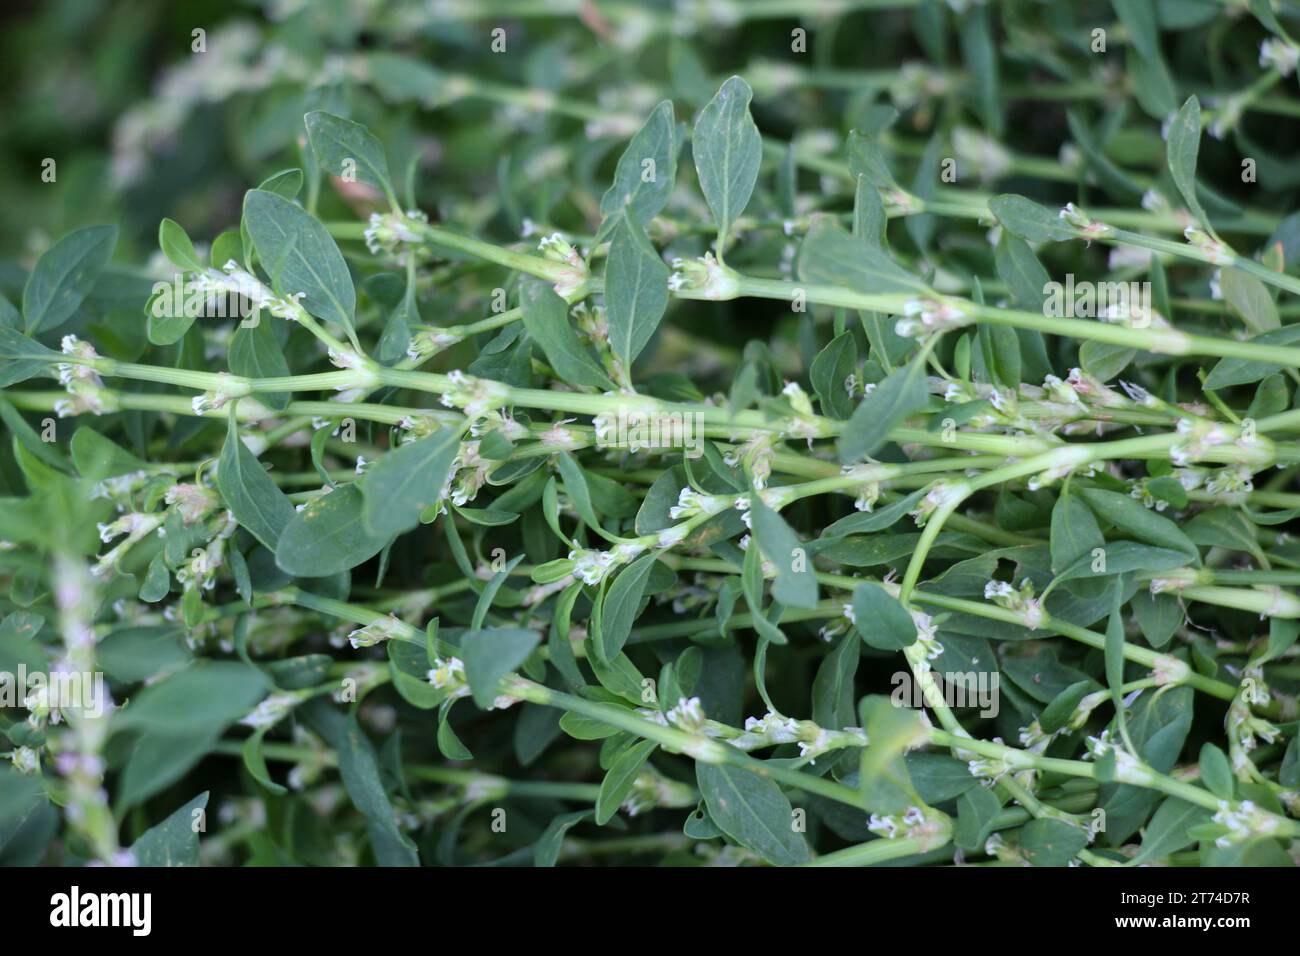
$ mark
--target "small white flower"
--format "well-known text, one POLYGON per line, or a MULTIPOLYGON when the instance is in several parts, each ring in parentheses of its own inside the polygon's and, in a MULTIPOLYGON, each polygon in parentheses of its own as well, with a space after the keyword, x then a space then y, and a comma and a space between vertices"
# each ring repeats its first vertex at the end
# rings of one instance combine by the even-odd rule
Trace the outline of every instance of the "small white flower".
POLYGON ((690 528, 684 524, 678 524, 664 529, 658 532, 657 545, 659 549, 667 550, 675 547, 687 538, 690 528))
POLYGON ((1283 76, 1288 76, 1295 71, 1300 61, 1300 48, 1293 45, 1280 38, 1271 37, 1261 42, 1259 62, 1261 68, 1270 68, 1275 69, 1283 76))
POLYGON ((15 749, 10 756, 13 765, 18 772, 29 775, 38 772, 40 765, 40 757, 36 750, 23 746, 15 749))
POLYGON ((256 708, 238 722, 243 725, 258 729, 272 726, 278 722, 302 701, 296 694, 287 693, 270 694, 260 702, 256 708))
POLYGON ((696 697, 681 698, 678 703, 667 712, 666 717, 668 723, 687 732, 696 733, 703 729, 706 719, 700 699, 696 697))

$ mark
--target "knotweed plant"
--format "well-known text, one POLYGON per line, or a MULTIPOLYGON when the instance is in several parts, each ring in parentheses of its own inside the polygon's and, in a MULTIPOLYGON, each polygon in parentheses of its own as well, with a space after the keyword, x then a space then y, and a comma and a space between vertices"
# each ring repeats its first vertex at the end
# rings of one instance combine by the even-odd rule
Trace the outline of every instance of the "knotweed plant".
MULTIPOLYGON (((0 542, 0 753, 0 861, 94 863, 942 865, 1278 865, 1300 860, 1300 546, 1288 532, 1300 511, 1300 215, 1295 215, 1299 10, 1289 2, 587 4, 581 11, 486 3, 267 6, 275 17, 199 30, 150 97, 116 117, 111 186, 123 199, 122 227, 84 223, 7 261, 0 279, 0 542), (187 132, 218 122, 235 163, 148 215, 150 176, 205 166, 187 132)), ((30 192, 68 188, 32 165, 30 192)))

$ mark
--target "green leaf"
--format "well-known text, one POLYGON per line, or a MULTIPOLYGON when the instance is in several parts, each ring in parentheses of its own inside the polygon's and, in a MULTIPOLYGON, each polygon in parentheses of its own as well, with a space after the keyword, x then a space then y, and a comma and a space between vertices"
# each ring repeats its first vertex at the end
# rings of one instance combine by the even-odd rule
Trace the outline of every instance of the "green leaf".
POLYGON ((170 218, 164 218, 159 225, 159 247, 170 262, 184 272, 204 272, 205 268, 198 256, 187 233, 180 225, 170 218))
POLYGON ((1143 635, 1151 646, 1158 649, 1164 647, 1177 629, 1184 623, 1185 613, 1178 599, 1170 594, 1151 595, 1148 589, 1140 589, 1132 598, 1132 607, 1143 635))
POLYGON ((815 675, 812 686, 812 720, 821 726, 849 726, 853 721, 853 682, 861 657, 861 649, 853 634, 846 634, 832 651, 825 656, 815 675))
POLYGON ((1107 543, 1095 560, 1091 552, 1082 555, 1060 573, 1058 579, 1064 581, 1109 576, 1140 571, 1157 573, 1185 566, 1190 560, 1185 552, 1122 541, 1107 543))
POLYGON ((114 224, 86 227, 67 234, 50 246, 38 259, 24 286, 22 309, 27 335, 33 336, 55 329, 73 316, 91 291, 114 249, 118 231, 114 224))
POLYGON ((295 199, 302 188, 304 177, 302 170, 297 168, 290 168, 271 175, 261 182, 258 188, 281 196, 289 200, 295 199))
POLYGON ((295 518, 294 506, 267 473, 259 461, 242 443, 232 406, 226 439, 218 463, 217 486, 226 505, 240 525, 271 551, 276 551, 282 530, 295 518))
POLYGON ((1201 132, 1200 106, 1197 98, 1194 94, 1188 98, 1172 120, 1167 136, 1167 162, 1172 177, 1188 209, 1207 231, 1213 232, 1207 216, 1197 196, 1195 177, 1201 132))
POLYGON ((594 531, 604 533, 595 511, 584 471, 568 451, 560 451, 556 457, 556 462, 569 497, 582 520, 594 531))
POLYGON ((916 626, 907 610, 879 585, 872 582, 863 582, 854 589, 852 600, 856 631, 869 646, 884 650, 900 650, 913 644, 917 638, 916 626))
POLYGON ((1199 552, 1195 544, 1178 526, 1168 519, 1155 513, 1127 495, 1101 489, 1081 488, 1077 491, 1097 515, 1132 536, 1156 546, 1184 552, 1188 557, 1189 562, 1200 566, 1199 552))
POLYGON ((184 339, 194 324, 197 317, 195 308, 187 309, 187 305, 193 306, 194 302, 183 295, 178 297, 174 292, 174 286, 158 290, 150 298, 145 307, 146 325, 146 336, 151 344, 159 346, 174 345, 184 339))
MULTIPOLYGON (((1041 312, 1044 303, 1045 289, 1050 281, 1050 276, 1026 241, 1004 228, 995 250, 995 263, 998 274, 1007 284, 1016 307, 1028 311, 1041 312)), ((1019 348, 1017 344, 1015 357, 1019 359, 1019 348)), ((992 328, 984 325, 980 328, 992 328)))
POLYGON ((615 816, 620 806, 630 793, 641 770, 658 745, 655 741, 643 740, 628 747, 620 753, 608 770, 601 784, 596 804, 595 822, 603 826, 615 816))
POLYGON ((774 565, 776 574, 772 589, 772 597, 788 607, 814 608, 818 600, 818 587, 812 560, 804 543, 782 517, 762 500, 760 492, 753 492, 749 497, 754 538, 763 555, 774 565))
POLYGON ((294 514, 282 530, 275 548, 276 562, 280 569, 294 577, 325 577, 351 569, 377 554, 390 541, 391 535, 375 533, 366 522, 364 514, 364 497, 358 484, 354 482, 337 488, 315 499, 294 514))
POLYGON ((1001 810, 1001 804, 992 791, 981 786, 977 786, 966 790, 957 798, 958 815, 954 831, 954 842, 967 852, 982 851, 995 823, 997 816, 1001 810))
POLYGON ((269 689, 267 680, 261 672, 245 664, 229 661, 206 661, 194 664, 158 682, 145 687, 131 698, 130 705, 114 713, 112 723, 113 732, 142 731, 157 736, 180 737, 217 731, 246 714, 259 702, 269 689))
POLYGON ((843 230, 831 217, 818 216, 813 221, 800 247, 797 266, 799 278, 805 282, 828 285, 842 285, 859 292, 871 294, 902 293, 917 295, 934 295, 933 291, 922 281, 895 263, 881 247, 873 246, 843 230))
MULTIPOLYGON (((253 319, 239 324, 230 342, 229 362, 231 373, 252 378, 273 378, 290 376, 292 372, 278 340, 271 320, 259 314, 253 319)), ((289 403, 292 394, 285 392, 258 392, 253 394, 256 400, 277 411, 283 410, 289 403)))
POLYGON ((1060 218, 1059 213, 1049 209, 1025 197, 1013 194, 1002 194, 989 199, 989 209, 1007 231, 1028 242, 1050 242, 1070 240, 1077 237, 1077 231, 1073 227, 1060 218))
MULTIPOLYGON (((1279 371, 1282 366, 1260 361, 1234 358, 1222 358, 1213 366, 1204 384, 1205 389, 1215 390, 1255 382, 1279 371)), ((1294 323, 1256 336, 1249 340, 1252 344, 1268 346, 1273 345, 1291 346, 1300 343, 1300 323, 1294 323)))
POLYGON ((918 502, 925 496, 927 489, 922 488, 897 501, 875 511, 855 513, 833 523, 824 530, 822 537, 827 538, 874 532, 890 527, 911 511, 915 510, 918 502))
POLYGON ((378 761, 372 744, 357 724, 355 714, 349 714, 343 731, 335 742, 338 750, 339 771, 346 789, 353 803, 366 819, 376 859, 380 866, 416 866, 419 862, 416 847, 398 824, 394 809, 380 778, 378 761))
POLYGON ((852 332, 846 331, 835 337, 814 359, 810 369, 810 380, 818 397, 823 413, 838 419, 846 419, 851 415, 853 408, 852 400, 845 386, 849 376, 855 374, 857 366, 857 342, 852 332))
POLYGON ((156 603, 166 597, 170 591, 171 575, 166 563, 164 553, 160 551, 154 557, 149 564, 145 578, 140 587, 138 594, 140 600, 149 603, 156 603))
POLYGON ((616 388, 584 343, 580 340, 569 319, 569 305, 547 283, 533 279, 524 279, 520 285, 520 302, 524 325, 530 335, 541 347, 549 363, 563 380, 572 385, 587 386, 603 390, 612 390, 616 388))
POLYGON ((850 174, 860 183, 864 180, 878 199, 878 191, 899 189, 898 184, 889 166, 877 136, 871 135, 860 130, 855 129, 850 131, 847 144, 848 163, 850 174))
POLYGON ((653 335, 667 307, 669 292, 667 284, 669 269, 646 237, 642 228, 624 211, 614 228, 609 250, 605 275, 605 304, 610 346, 629 371, 634 361, 653 335))
POLYGON ((1202 781, 1209 790, 1222 800, 1233 800, 1235 795, 1235 779, 1227 756, 1218 746, 1207 742, 1202 747, 1199 757, 1199 764, 1202 781))
POLYGON ((567 831, 593 814, 593 810, 579 810, 557 816, 551 820, 546 829, 534 845, 533 850, 534 866, 539 867, 552 867, 556 864, 567 831))
POLYGON ((136 866, 147 867, 191 867, 199 865, 199 825, 206 810, 209 794, 206 790, 169 815, 165 820, 146 831, 131 847, 136 866))
POLYGON ((6 296, 0 294, 0 330, 7 329, 15 331, 21 331, 23 327, 22 315, 6 296))
POLYGON ((701 112, 694 126, 692 149, 699 182, 717 226, 719 252, 723 249, 731 226, 747 207, 756 182, 762 155, 761 137, 749 111, 752 93, 748 84, 737 75, 725 81, 717 93, 701 112))
POLYGON ((479 630, 484 623, 498 592, 504 584, 513 570, 524 558, 525 554, 518 554, 493 574, 492 578, 484 585, 476 604, 470 626, 472 630, 479 630))
POLYGON ((1020 834, 1020 847, 1024 855, 1032 865, 1042 867, 1062 867, 1067 865, 1088 845, 1088 837, 1083 828, 1056 819, 1040 818, 1025 825, 1020 834))
POLYGON ((1163 859, 1196 842, 1196 838, 1188 832, 1210 821, 1212 815, 1209 810, 1174 797, 1168 797, 1162 802, 1146 825, 1139 853, 1125 865, 1138 866, 1163 859))
POLYGON ((803 835, 795 832, 791 805, 775 782, 730 765, 696 762, 697 781, 712 821, 732 840, 774 865, 787 866, 807 862, 811 855, 803 835))
POLYGON ((501 679, 518 668, 540 642, 540 636, 536 631, 507 627, 493 627, 467 632, 462 640, 461 653, 467 678, 474 701, 480 708, 487 709, 501 692, 500 683, 501 679))
POLYGON ((887 442, 889 432, 925 406, 930 399, 923 357, 919 355, 905 366, 894 370, 867 395, 853 413, 837 441, 837 451, 841 464, 847 465, 856 463, 878 451, 887 442))
POLYGON ((620 653, 629 635, 645 594, 648 581, 657 559, 655 554, 647 554, 637 559, 615 577, 604 598, 601 634, 603 653, 606 660, 611 660, 620 653))
POLYGON ((888 698, 881 695, 871 695, 862 699, 859 705, 860 723, 870 743, 860 752, 859 785, 866 807, 874 813, 891 814, 904 812, 907 808, 924 804, 911 781, 903 755, 925 741, 926 735, 920 712, 906 707, 898 707, 888 698))
POLYGON ((982 6, 972 6, 962 19, 958 32, 967 73, 972 78, 974 98, 983 126, 992 136, 1001 138, 1004 124, 999 86, 999 62, 993 36, 990 12, 982 6))
POLYGON ((0 324, 0 388, 5 388, 27 380, 51 367, 60 354, 15 329, 0 324))
POLYGON ((323 169, 345 181, 360 181, 381 188, 395 210, 400 208, 393 189, 383 146, 365 126, 321 110, 308 112, 304 118, 310 144, 323 169))
POLYGON ((1115 719, 1122 738, 1128 746, 1131 742, 1127 729, 1127 716, 1125 708, 1123 691, 1124 665, 1124 624, 1121 613, 1122 596, 1117 590, 1109 617, 1105 634, 1104 653, 1104 666, 1111 702, 1115 710, 1115 719))
POLYGON ((260 260, 270 274, 275 291, 284 297, 304 293, 301 303, 310 315, 341 325, 352 337, 356 297, 350 272, 339 248, 321 223, 293 202, 271 192, 251 189, 244 199, 243 219, 260 260))
POLYGON ((288 792, 287 788, 275 782, 270 776, 262 749, 265 735, 272 728, 260 727, 244 741, 241 753, 244 764, 250 775, 263 787, 272 794, 282 795, 288 792))
POLYGON ((1101 381, 1108 382, 1130 365, 1137 354, 1137 350, 1114 344, 1089 341, 1082 344, 1079 351, 1080 361, 1084 370, 1101 381))
POLYGON ((1277 306, 1264 283, 1254 276, 1239 269, 1230 267, 1220 270, 1220 287, 1224 299, 1232 310, 1239 315, 1250 331, 1256 335, 1278 329, 1280 322, 1277 306))
POLYGON ((1051 565, 1054 572, 1059 574, 1085 556, 1090 556, 1094 550, 1105 545, 1105 540, 1091 509, 1067 490, 1061 493, 1052 509, 1050 532, 1051 565))
POLYGON ((390 538, 416 527, 422 512, 436 503, 444 486, 453 462, 460 449, 460 429, 453 427, 444 427, 431 435, 399 446, 379 458, 363 475, 357 483, 363 497, 363 517, 366 527, 376 538, 390 538))
POLYGON ((92 481, 100 481, 107 478, 140 471, 146 469, 148 464, 112 440, 100 434, 88 426, 80 426, 74 434, 70 444, 72 460, 79 474, 92 481))
POLYGON ((678 148, 673 103, 665 99, 657 105, 619 159, 612 184, 601 199, 600 212, 605 221, 602 233, 623 213, 644 228, 666 205, 675 183, 678 148))

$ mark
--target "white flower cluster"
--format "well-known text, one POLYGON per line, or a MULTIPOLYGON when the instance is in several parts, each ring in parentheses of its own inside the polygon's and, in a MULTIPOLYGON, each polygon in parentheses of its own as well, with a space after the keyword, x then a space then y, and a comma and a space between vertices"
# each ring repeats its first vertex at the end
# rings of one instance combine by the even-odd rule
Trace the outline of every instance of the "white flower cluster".
POLYGON ((164 520, 162 514, 149 514, 134 512, 126 512, 112 522, 98 524, 97 528, 101 542, 108 543, 123 535, 127 536, 124 540, 100 557, 91 570, 96 578, 104 579, 110 575, 120 559, 137 543, 161 525, 164 520))
POLYGON ((1275 69, 1283 76, 1288 76, 1295 71, 1300 61, 1300 48, 1279 38, 1271 37, 1261 42, 1259 62, 1261 68, 1275 69))
POLYGON ((1142 765, 1138 758, 1128 751, 1121 742, 1116 740, 1108 727, 1096 736, 1089 736, 1085 740, 1086 757, 1094 760, 1113 752, 1116 759, 1116 767, 1117 775, 1121 777, 1133 771, 1140 769, 1142 765))
POLYGON ((684 541, 690 533, 690 527, 686 524, 679 524, 663 529, 657 533, 656 547, 662 550, 667 550, 675 547, 684 541))
POLYGON ((778 438, 774 433, 762 432, 753 436, 724 455, 724 462, 731 467, 740 467, 750 474, 754 488, 759 489, 765 488, 772 469, 772 461, 775 454, 778 438))
POLYGON ((1184 237, 1189 244, 1204 253, 1209 261, 1221 266, 1232 266, 1236 258, 1225 244, 1198 227, 1189 225, 1184 231, 1184 237))
POLYGON ((208 390, 194 397, 191 401, 191 406, 195 415, 202 415, 209 411, 219 410, 227 405, 231 400, 248 394, 249 389, 226 372, 220 372, 218 378, 220 383, 217 388, 208 390))
POLYGON ((1181 467, 1197 461, 1211 448, 1234 443, 1234 438, 1223 425, 1210 421, 1182 418, 1177 422, 1176 431, 1182 440, 1170 448, 1170 460, 1176 465, 1181 467))
MULTIPOLYGON (((968 770, 971 775, 980 779, 981 785, 992 788, 1003 776, 1014 773, 1016 769, 1014 765, 1005 757, 977 757, 969 760, 967 764, 968 770)), ((995 738, 995 742, 1000 742, 1000 738, 995 738)))
POLYGON ((405 625, 393 613, 385 617, 378 618, 370 623, 349 633, 348 640, 354 649, 373 646, 404 635, 407 629, 405 625))
POLYGON ((441 401, 444 406, 459 408, 473 421, 483 418, 490 412, 506 404, 508 397, 508 387, 492 380, 472 377, 459 370, 452 370, 447 376, 452 385, 451 389, 441 395, 441 401))
POLYGON ((693 788, 663 776, 651 766, 647 764, 637 776, 630 792, 620 807, 631 817, 656 807, 681 807, 694 805, 696 798, 693 788))
POLYGON ((953 148, 960 168, 974 175, 982 181, 992 181, 1002 178, 1011 167, 1011 157, 1008 151, 995 139, 975 129, 959 125, 953 132, 952 137, 953 148))
POLYGON ((1109 235, 1114 232, 1113 227, 1092 219, 1081 209, 1071 202, 1060 210, 1058 214, 1059 218, 1071 225, 1082 233, 1082 238, 1089 240, 1101 238, 1109 235))
MULTIPOLYGON (((113 396, 105 390, 99 374, 90 366, 79 362, 59 362, 55 368, 58 380, 68 393, 70 398, 58 400, 53 407, 59 418, 89 413, 100 415, 113 410, 113 396)), ((65 335, 61 342, 61 353, 82 360, 91 360, 98 358, 98 354, 90 344, 80 340, 74 335, 65 335)))
POLYGON ((175 508, 185 525, 191 525, 208 516, 220 503, 220 499, 215 491, 199 484, 178 482, 164 492, 164 503, 175 508))
POLYGON ((959 500, 965 492, 964 487, 943 481, 938 481, 933 484, 919 503, 917 508, 908 513, 919 527, 923 527, 927 522, 930 516, 939 508, 955 500, 959 500))
POLYGON ((226 540, 234 533, 238 526, 231 513, 227 511, 224 516, 225 520, 221 528, 205 547, 194 549, 185 565, 176 571, 176 578, 186 590, 196 589, 201 591, 214 589, 216 583, 217 573, 224 563, 226 540))
POLYGON ((1254 489, 1252 472, 1250 468, 1241 465, 1225 467, 1212 472, 1205 484, 1205 490, 1214 497, 1217 502, 1224 504, 1241 504, 1254 489))
POLYGON ((443 329, 431 329, 418 331, 410 337, 406 351, 407 357, 414 361, 422 361, 445 349, 457 344, 464 339, 464 333, 456 329, 450 328, 443 329))
MULTIPOLYGON (((391 212, 383 214, 372 213, 364 237, 369 252, 374 255, 398 253, 399 247, 421 242, 418 226, 428 224, 428 215, 418 210, 409 210, 405 213, 391 212)), ((399 263, 404 263, 404 253, 399 253, 398 258, 399 263)))
POLYGON ((232 259, 223 264, 221 271, 210 269, 194 273, 193 282, 208 299, 218 295, 235 295, 251 301, 257 312, 266 311, 276 317, 291 321, 299 321, 302 300, 305 296, 304 292, 293 293, 283 297, 276 294, 232 259))
POLYGON ((587 443, 585 437, 566 426, 576 421, 576 418, 567 418, 553 424, 548 428, 537 433, 537 439, 545 446, 556 449, 569 451, 585 447, 587 443))
POLYGON ((437 689, 447 691, 449 697, 456 698, 467 696, 469 692, 463 662, 455 656, 446 659, 436 658, 433 665, 427 672, 427 679, 430 684, 437 689))
POLYGON ((680 698, 678 703, 668 710, 664 716, 668 724, 689 733, 700 733, 705 730, 706 717, 699 697, 680 698))
POLYGON ((239 721, 240 724, 256 729, 268 728, 276 724, 301 702, 302 698, 298 695, 293 693, 273 693, 264 698, 255 708, 239 721))
POLYGON ((569 552, 568 558, 575 562, 573 575, 589 585, 598 585, 613 568, 629 561, 645 550, 645 545, 635 540, 617 545, 609 551, 603 551, 591 549, 576 549, 569 552))
POLYGON ((101 543, 109 543, 120 536, 134 534, 141 530, 150 530, 158 524, 155 517, 141 513, 129 512, 110 522, 96 524, 101 543))
POLYGON ((849 728, 841 732, 828 731, 810 720, 801 721, 770 711, 761 718, 748 717, 744 725, 744 733, 728 741, 735 747, 748 751, 762 747, 793 743, 798 743, 801 757, 814 758, 837 746, 844 746, 843 741, 849 737, 864 741, 866 737, 859 728, 849 728))
POLYGON ((717 261, 712 253, 706 253, 703 257, 691 260, 676 258, 671 261, 673 271, 668 280, 669 290, 676 292, 689 292, 700 298, 718 301, 735 298, 739 289, 737 274, 717 261))
POLYGON ((966 313, 952 303, 928 299, 911 299, 904 302, 904 318, 899 319, 894 326, 896 334, 905 338, 920 338, 933 333, 947 331, 960 328, 966 325, 967 319, 966 313))
POLYGON ((538 248, 545 258, 565 265, 554 285, 554 291, 563 298, 568 299, 577 293, 587 282, 589 275, 588 267, 581 254, 558 232, 540 239, 538 248))
POLYGON ((728 508, 731 498, 722 494, 702 494, 691 488, 682 488, 677 497, 677 503, 668 510, 668 517, 677 522, 686 518, 694 518, 698 515, 715 515, 728 508))
POLYGON ((1017 589, 1008 582, 993 580, 986 583, 984 594, 985 598, 1004 608, 1020 614, 1024 625, 1032 630, 1041 626, 1046 615, 1040 601, 1035 598, 1035 591, 1032 582, 1026 577, 1017 589))
POLYGON ((40 769, 40 759, 38 751, 32 748, 24 746, 18 746, 9 755, 13 765, 18 772, 27 775, 35 774, 40 769))
POLYGON ((1227 848, 1233 845, 1273 834, 1279 828, 1279 818, 1263 810, 1250 800, 1243 800, 1234 804, 1229 801, 1220 801, 1218 809, 1212 818, 1213 822, 1227 828, 1228 832, 1215 839, 1215 845, 1220 848, 1227 848))
POLYGON ((903 836, 909 836, 914 831, 925 825, 927 821, 925 815, 919 807, 910 807, 903 814, 883 815, 874 813, 869 817, 868 828, 871 832, 888 839, 893 839, 903 836))
POLYGON ((1157 498, 1149 489, 1150 478, 1134 479, 1129 493, 1131 498, 1141 501, 1144 507, 1161 512, 1167 508, 1168 502, 1161 498, 1157 498))

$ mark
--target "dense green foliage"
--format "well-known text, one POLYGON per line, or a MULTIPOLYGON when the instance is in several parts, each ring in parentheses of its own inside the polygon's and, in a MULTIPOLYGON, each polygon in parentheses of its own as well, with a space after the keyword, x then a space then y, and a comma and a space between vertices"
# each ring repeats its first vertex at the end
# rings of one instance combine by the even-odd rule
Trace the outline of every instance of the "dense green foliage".
POLYGON ((1288 865, 1300 857, 1300 547, 1287 533, 1300 511, 1300 203, 1299 6, 1289 0, 931 1, 272 3, 234 14, 142 4, 131 19, 92 4, 58 4, 5 32, 19 80, 0 114, 9 216, 0 275, 0 673, 45 676, 0 698, 0 862, 186 864, 775 864, 1288 865))

